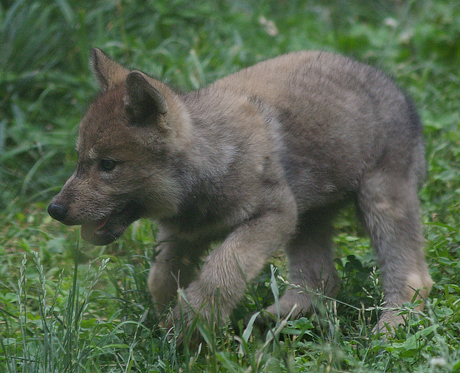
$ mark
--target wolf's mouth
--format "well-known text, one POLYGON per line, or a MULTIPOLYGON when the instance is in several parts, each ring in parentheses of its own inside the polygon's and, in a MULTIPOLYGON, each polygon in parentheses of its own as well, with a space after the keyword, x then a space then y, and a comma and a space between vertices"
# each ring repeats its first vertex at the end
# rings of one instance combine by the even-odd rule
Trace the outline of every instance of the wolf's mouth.
POLYGON ((106 217, 97 221, 83 223, 81 226, 81 238, 95 245, 106 245, 111 243, 120 237, 131 223, 142 217, 143 207, 138 203, 134 202, 130 202, 121 212, 113 212, 106 217))
MULTIPOLYGON (((81 225, 81 235, 84 240, 93 243, 97 245, 103 245, 111 242, 102 243, 101 238, 109 236, 109 232, 104 228, 107 224, 110 218, 110 215, 105 218, 97 222, 87 223, 81 225)), ((113 241, 119 237, 114 237, 113 241)), ((107 241, 105 238, 103 241, 107 241)))

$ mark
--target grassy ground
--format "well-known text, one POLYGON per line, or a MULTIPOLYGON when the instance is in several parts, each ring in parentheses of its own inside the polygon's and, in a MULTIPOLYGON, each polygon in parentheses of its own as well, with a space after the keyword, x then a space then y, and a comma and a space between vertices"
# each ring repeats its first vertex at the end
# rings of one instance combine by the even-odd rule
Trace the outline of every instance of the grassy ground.
MULTIPOLYGON (((270 1, 266 0, 206 1, 162 0, 128 1, 8 0, 0 8, 0 372, 303 372, 460 372, 460 253, 459 210, 460 174, 457 160, 460 152, 460 4, 447 0, 387 1, 270 1), (343 53, 388 71, 415 100, 425 126, 429 177, 421 193, 427 254, 435 286, 426 308, 386 341, 371 334, 382 300, 375 261, 367 239, 354 221, 351 210, 343 214, 337 223, 337 265, 344 283, 338 298, 320 307, 316 318, 287 322, 281 319, 272 331, 260 331, 252 327, 250 316, 276 296, 286 276, 281 255, 248 289, 245 299, 234 313, 230 325, 215 332, 200 325, 205 341, 198 349, 182 349, 169 342, 158 325, 158 316, 152 310, 144 282, 155 248, 155 225, 147 221, 136 222, 116 244, 95 248, 80 240, 78 228, 63 227, 46 216, 46 205, 72 171, 76 157, 74 146, 78 122, 96 92, 87 64, 90 47, 98 46, 123 64, 139 68, 186 90, 197 88, 248 65, 292 50, 321 49, 343 53)), ((413 315, 410 304, 400 310, 413 315)))

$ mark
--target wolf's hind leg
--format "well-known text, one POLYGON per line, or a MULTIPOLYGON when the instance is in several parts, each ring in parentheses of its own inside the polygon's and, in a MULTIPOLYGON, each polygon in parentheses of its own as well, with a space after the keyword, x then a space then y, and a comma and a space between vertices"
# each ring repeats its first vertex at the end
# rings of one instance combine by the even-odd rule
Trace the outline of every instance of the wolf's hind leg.
MULTIPOLYGON (((300 220, 296 234, 289 243, 286 249, 289 269, 289 281, 292 285, 279 300, 280 312, 281 317, 287 316, 294 307, 293 316, 304 315, 310 311, 315 292, 319 291, 329 296, 335 296, 338 290, 338 275, 333 261, 334 257, 332 238, 333 233, 332 220, 335 215, 334 209, 324 209, 310 212, 300 220)), ((277 315, 277 308, 274 304, 267 308, 267 312, 273 315, 277 315)))
MULTIPOLYGON (((365 224, 377 252, 386 304, 388 308, 401 306, 404 302, 410 302, 416 294, 424 299, 429 295, 433 282, 429 274, 423 251, 423 240, 416 181, 409 176, 397 174, 390 171, 380 170, 372 173, 364 178, 358 197, 358 209, 365 224)), ((377 327, 382 331, 385 323, 395 326, 403 321, 401 317, 396 316, 394 311, 388 309, 383 312, 377 327)))

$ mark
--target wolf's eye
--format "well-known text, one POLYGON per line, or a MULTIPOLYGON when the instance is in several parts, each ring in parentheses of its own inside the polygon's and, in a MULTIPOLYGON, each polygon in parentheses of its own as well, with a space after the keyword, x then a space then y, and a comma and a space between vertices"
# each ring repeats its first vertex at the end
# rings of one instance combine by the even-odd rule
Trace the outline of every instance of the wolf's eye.
POLYGON ((106 159, 104 159, 100 161, 100 166, 99 164, 100 170, 108 172, 112 171, 116 166, 118 163, 117 161, 106 159))

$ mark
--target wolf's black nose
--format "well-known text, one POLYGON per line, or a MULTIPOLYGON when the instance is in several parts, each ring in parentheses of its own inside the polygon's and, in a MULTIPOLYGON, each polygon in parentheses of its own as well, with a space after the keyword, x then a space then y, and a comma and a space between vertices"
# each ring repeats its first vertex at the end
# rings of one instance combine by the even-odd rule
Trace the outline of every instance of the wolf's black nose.
POLYGON ((67 214, 67 208, 55 203, 51 203, 48 207, 48 212, 51 217, 57 220, 62 222, 65 218, 67 214))

